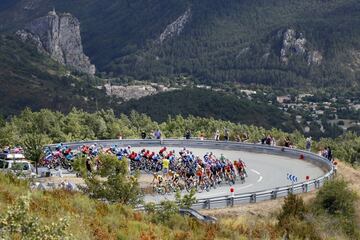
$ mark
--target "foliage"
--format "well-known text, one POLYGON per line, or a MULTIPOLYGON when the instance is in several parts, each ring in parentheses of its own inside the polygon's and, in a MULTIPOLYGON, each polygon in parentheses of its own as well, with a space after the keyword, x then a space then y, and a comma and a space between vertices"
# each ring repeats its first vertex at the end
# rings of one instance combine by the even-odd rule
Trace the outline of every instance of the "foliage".
POLYGON ((129 116, 122 114, 117 118, 112 110, 103 110, 93 113, 88 113, 74 108, 69 114, 65 115, 59 112, 55 112, 45 109, 38 112, 33 112, 27 108, 18 116, 16 116, 6 123, 4 127, 0 127, 0 146, 22 144, 24 136, 33 132, 31 129, 36 129, 35 133, 42 135, 46 143, 77 141, 78 140, 107 139, 115 139, 119 134, 126 138, 139 138, 142 130, 146 131, 148 136, 151 136, 155 130, 159 128, 162 132, 164 137, 183 137, 185 130, 190 129, 193 137, 200 137, 200 135, 212 139, 216 130, 219 130, 222 138, 226 127, 229 131, 231 140, 235 140, 236 136, 238 135, 248 142, 257 142, 266 135, 270 134, 279 141, 289 135, 294 144, 305 142, 305 138, 297 132, 293 134, 288 134, 276 129, 267 130, 263 128, 250 125, 237 124, 226 121, 218 120, 211 118, 189 116, 185 118, 181 116, 170 117, 164 122, 160 124, 151 120, 147 115, 132 111, 129 116))
POLYGON ((181 192, 179 191, 177 191, 175 197, 176 201, 178 204, 180 208, 191 208, 192 205, 197 202, 196 195, 196 191, 193 187, 190 192, 189 194, 184 194, 186 195, 181 196, 181 192))
POLYGON ((290 120, 276 107, 261 103, 255 103, 247 99, 240 99, 233 95, 208 90, 193 88, 186 88, 186 89, 163 93, 152 96, 145 97, 138 100, 131 100, 121 105, 117 110, 128 115, 134 110, 148 115, 154 120, 159 122, 166 121, 169 115, 173 117, 179 115, 186 117, 190 115, 201 117, 212 117, 216 119, 220 119, 243 124, 250 124, 258 126, 262 126, 268 129, 274 127, 289 131, 294 130, 292 126, 288 127, 283 123, 290 120))
POLYGON ((72 73, 71 75, 69 70, 49 58, 48 56, 38 53, 32 45, 23 43, 15 37, 0 35, 0 85, 1 83, 0 93, 1 97, 0 102, 1 107, 0 114, 6 116, 17 114, 26 107, 36 110, 43 108, 50 108, 65 112, 70 111, 72 107, 76 107, 92 111, 113 106, 103 90, 100 90, 94 87, 98 85, 100 80, 84 75, 72 73))
POLYGON ((179 207, 175 202, 171 201, 162 201, 157 208, 153 203, 149 203, 145 204, 145 211, 149 214, 151 215, 151 220, 155 223, 161 223, 165 224, 169 222, 173 217, 179 214, 179 207))
POLYGON ((317 195, 315 202, 315 208, 323 210, 332 215, 344 216, 352 218, 355 212, 354 205, 355 201, 357 198, 356 193, 349 189, 347 183, 343 180, 337 179, 332 181, 326 182, 317 195))
POLYGON ((135 206, 141 202, 141 192, 140 187, 138 181, 139 174, 133 176, 129 176, 127 160, 123 159, 119 161, 116 156, 108 155, 100 155, 99 160, 100 164, 94 174, 86 174, 84 179, 87 186, 85 189, 88 194, 93 198, 98 199, 103 199, 112 202, 118 202, 124 204, 135 206))
POLYGON ((38 164, 43 156, 43 149, 44 145, 43 136, 34 132, 35 133, 29 134, 24 137, 24 141, 23 144, 25 152, 25 157, 29 160, 35 163, 36 173, 38 173, 38 164))
POLYGON ((314 212, 320 214, 323 212, 330 215, 331 218, 339 223, 339 225, 348 236, 356 239, 360 237, 360 233, 356 225, 355 205, 358 198, 356 193, 349 189, 347 182, 341 179, 337 179, 325 183, 318 193, 314 201, 314 212))
POLYGON ((289 194, 285 199, 282 208, 282 210, 278 217, 279 222, 279 226, 283 227, 286 225, 290 218, 297 218, 301 220, 303 220, 305 215, 307 211, 305 207, 305 205, 301 197, 298 196, 293 194, 289 194))
POLYGON ((292 236, 296 239, 298 238, 301 239, 321 239, 316 232, 312 223, 306 220, 306 216, 308 213, 307 207, 305 205, 301 197, 291 194, 286 197, 282 206, 282 211, 277 215, 278 223, 278 227, 281 232, 285 233, 287 240, 292 236))
POLYGON ((124 0, 115 1, 107 0, 89 2, 85 0, 73 1, 41 0, 33 4, 29 10, 31 14, 23 11, 27 6, 25 1, 13 1, 5 0, 0 7, 0 19, 2 26, 0 31, 11 32, 20 28, 26 23, 37 17, 45 15, 54 6, 58 12, 70 12, 80 19, 85 50, 101 71, 127 79, 167 81, 184 78, 207 83, 241 82, 247 84, 261 84, 282 87, 309 87, 315 85, 321 87, 350 87, 358 84, 358 68, 356 64, 356 50, 359 46, 359 2, 355 0, 323 1, 313 0, 304 1, 270 0, 266 1, 236 0, 219 1, 215 0, 170 0, 166 1, 156 0, 150 2, 143 0, 134 1, 124 0), (282 64, 279 59, 281 40, 277 39, 277 32, 291 27, 303 32, 307 40, 307 47, 312 50, 317 49, 324 55, 323 66, 308 66, 306 57, 291 57, 289 64, 282 64), (184 13, 190 6, 193 16, 180 35, 159 44, 157 40, 166 27, 184 13))
POLYGON ((360 136, 356 134, 351 132, 348 132, 343 135, 334 139, 321 139, 321 141, 317 144, 316 148, 317 150, 321 150, 329 146, 332 149, 334 157, 343 161, 345 161, 353 165, 354 166, 358 166, 360 163, 360 136))
POLYGON ((7 211, 0 216, 0 238, 5 240, 8 239, 21 239, 42 240, 71 239, 71 235, 67 231, 69 224, 68 219, 59 219, 56 223, 46 224, 40 221, 40 219, 31 215, 29 211, 30 207, 30 196, 23 196, 13 205, 8 207, 7 211))

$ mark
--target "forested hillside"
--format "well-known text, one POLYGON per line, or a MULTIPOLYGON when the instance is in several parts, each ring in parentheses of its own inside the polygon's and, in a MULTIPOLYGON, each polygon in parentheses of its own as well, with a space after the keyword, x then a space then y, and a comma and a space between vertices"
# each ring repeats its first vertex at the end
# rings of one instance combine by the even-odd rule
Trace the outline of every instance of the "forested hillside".
POLYGON ((237 82, 249 84, 261 84, 284 87, 309 87, 313 86, 324 87, 330 86, 353 87, 359 85, 360 45, 360 2, 355 0, 330 0, 326 1, 310 0, 306 1, 282 0, 155 0, 151 1, 139 0, 134 1, 122 0, 117 1, 105 0, 100 1, 72 0, 55 1, 4 0, 0 5, 1 32, 12 32, 21 27, 28 21, 45 14, 54 7, 61 12, 70 12, 80 19, 85 51, 95 63, 100 71, 123 77, 148 80, 158 80, 183 76, 206 83, 237 82), (294 30, 299 41, 286 49, 285 33, 289 29, 294 30), (173 25, 174 32, 163 34, 172 29, 166 27, 178 19, 180 23, 173 25), (288 58, 287 62, 282 61, 282 49, 288 50, 284 53, 288 58), (317 53, 317 64, 308 64, 317 53), (297 43, 303 43, 304 49, 298 49, 297 43))
POLYGON ((187 88, 182 90, 157 94, 158 95, 145 97, 139 100, 132 100, 121 105, 115 110, 129 115, 134 110, 148 115, 153 119, 159 122, 166 121, 169 116, 177 116, 175 115, 188 116, 211 117, 215 119, 220 119, 245 124, 261 126, 270 129, 273 127, 280 128, 287 131, 294 131, 294 123, 281 111, 278 108, 264 104, 255 103, 246 99, 240 99, 235 96, 209 90, 187 88))
POLYGON ((20 113, 26 106, 36 110, 43 108, 50 108, 60 110, 65 112, 70 111, 72 107, 76 107, 89 110, 94 111, 98 108, 110 107, 109 100, 103 91, 94 88, 95 80, 91 79, 84 75, 70 75, 69 70, 53 61, 48 57, 40 54, 33 47, 23 43, 14 38, 10 37, 0 36, 0 96, 0 115, 6 115, 20 113))

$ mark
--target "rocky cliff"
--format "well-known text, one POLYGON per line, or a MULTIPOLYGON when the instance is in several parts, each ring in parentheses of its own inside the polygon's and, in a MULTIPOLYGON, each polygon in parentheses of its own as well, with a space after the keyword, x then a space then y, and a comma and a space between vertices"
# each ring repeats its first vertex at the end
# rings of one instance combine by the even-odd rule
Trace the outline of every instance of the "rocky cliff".
POLYGON ((191 17, 191 9, 189 8, 184 14, 179 17, 173 22, 167 26, 160 36, 159 39, 160 44, 167 40, 168 39, 172 38, 172 37, 180 35, 181 33, 184 29, 187 23, 190 21, 191 17))
POLYGON ((289 28, 284 31, 279 31, 278 36, 282 42, 282 47, 280 51, 280 58, 283 63, 288 64, 289 60, 289 56, 290 57, 294 55, 306 57, 308 65, 312 65, 314 64, 319 65, 322 63, 323 57, 319 51, 315 50, 310 50, 307 44, 307 40, 304 36, 304 34, 293 29, 289 28))
POLYGON ((18 30, 17 35, 24 41, 29 41, 35 44, 38 50, 41 52, 49 54, 51 58, 62 64, 66 65, 82 72, 93 75, 96 71, 95 66, 91 64, 89 58, 84 54, 82 44, 80 33, 80 23, 75 17, 68 13, 58 14, 54 11, 50 11, 48 15, 34 20, 27 24, 23 30, 18 30))

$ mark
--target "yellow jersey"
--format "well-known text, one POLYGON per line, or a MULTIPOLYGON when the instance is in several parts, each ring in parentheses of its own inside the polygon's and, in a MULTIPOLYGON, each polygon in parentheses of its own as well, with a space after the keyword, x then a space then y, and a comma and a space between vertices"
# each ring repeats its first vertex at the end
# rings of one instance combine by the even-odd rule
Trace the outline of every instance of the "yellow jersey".
POLYGON ((164 169, 168 169, 169 167, 170 162, 169 159, 164 158, 162 161, 162 164, 164 169))

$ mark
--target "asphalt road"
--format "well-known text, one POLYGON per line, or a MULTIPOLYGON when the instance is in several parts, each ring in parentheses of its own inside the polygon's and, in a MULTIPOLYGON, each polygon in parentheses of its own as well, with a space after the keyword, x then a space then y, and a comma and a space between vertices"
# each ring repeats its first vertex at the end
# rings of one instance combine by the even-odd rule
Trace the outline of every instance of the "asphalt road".
MULTIPOLYGON (((287 179, 287 173, 297 176, 299 182, 305 181, 307 176, 309 176, 311 180, 324 175, 324 171, 320 168, 308 162, 299 159, 275 155, 264 154, 239 151, 213 149, 189 148, 194 154, 201 157, 208 152, 213 152, 218 158, 222 152, 227 159, 236 160, 240 158, 246 163, 248 176, 242 185, 238 180, 234 186, 235 194, 244 193, 248 193, 265 190, 273 188, 291 185, 291 181, 287 179)), ((224 184, 216 189, 212 189, 208 192, 205 191, 196 195, 197 199, 206 198, 210 198, 227 195, 231 194, 229 185, 224 184)), ((146 195, 144 199, 147 202, 158 202, 166 199, 170 200, 174 200, 174 194, 167 194, 165 195, 146 195)), ((158 152, 161 147, 147 147, 147 149, 158 152)), ((181 148, 177 147, 172 147, 168 149, 174 150, 178 153, 181 148)), ((132 148, 136 151, 138 151, 142 148, 132 148)))

